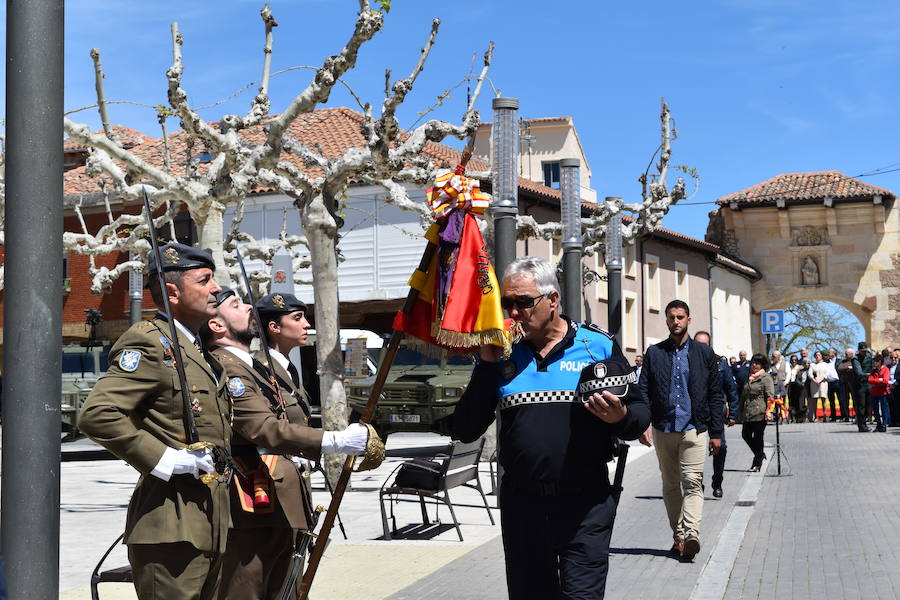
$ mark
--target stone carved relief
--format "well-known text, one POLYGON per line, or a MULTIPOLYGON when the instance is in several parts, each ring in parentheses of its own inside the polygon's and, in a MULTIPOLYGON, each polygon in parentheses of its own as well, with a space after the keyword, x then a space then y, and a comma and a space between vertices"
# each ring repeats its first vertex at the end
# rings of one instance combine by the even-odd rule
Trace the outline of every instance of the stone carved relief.
POLYGON ((830 245, 827 226, 816 227, 807 225, 802 227, 791 227, 792 245, 797 246, 813 246, 830 245))
POLYGON ((819 285, 821 281, 819 269, 815 259, 812 256, 808 255, 803 258, 803 263, 801 267, 801 285, 810 286, 819 285))

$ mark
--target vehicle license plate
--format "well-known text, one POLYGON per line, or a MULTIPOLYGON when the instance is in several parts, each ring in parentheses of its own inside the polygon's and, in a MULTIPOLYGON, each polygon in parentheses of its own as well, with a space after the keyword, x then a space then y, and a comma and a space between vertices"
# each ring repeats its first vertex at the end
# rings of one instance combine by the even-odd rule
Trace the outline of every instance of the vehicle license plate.
POLYGON ((416 414, 389 414, 389 422, 396 423, 400 423, 404 422, 409 423, 420 423, 420 415, 416 414))

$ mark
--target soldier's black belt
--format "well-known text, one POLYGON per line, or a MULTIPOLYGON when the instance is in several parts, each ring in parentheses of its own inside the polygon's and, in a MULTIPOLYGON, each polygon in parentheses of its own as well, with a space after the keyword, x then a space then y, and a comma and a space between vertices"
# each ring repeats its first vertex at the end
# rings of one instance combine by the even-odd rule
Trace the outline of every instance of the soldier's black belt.
POLYGON ((602 472, 586 476, 583 480, 568 482, 544 482, 532 480, 518 480, 505 475, 501 484, 501 494, 507 492, 522 496, 547 497, 572 496, 588 493, 610 491, 611 487, 609 483, 607 474, 602 472))
POLYGON ((257 457, 261 455, 280 455, 281 453, 271 451, 267 449, 258 447, 253 445, 235 445, 231 447, 231 456, 239 458, 250 458, 257 457))

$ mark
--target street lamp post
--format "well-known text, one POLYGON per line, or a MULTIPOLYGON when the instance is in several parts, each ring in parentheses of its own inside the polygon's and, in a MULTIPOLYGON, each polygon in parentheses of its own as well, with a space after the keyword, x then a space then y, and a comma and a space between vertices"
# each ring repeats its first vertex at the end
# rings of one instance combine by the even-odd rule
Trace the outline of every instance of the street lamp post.
POLYGON ((494 98, 492 102, 494 117, 491 134, 492 138, 492 191, 493 199, 491 213, 494 224, 494 265, 498 278, 502 278, 503 273, 508 265, 516 258, 516 219, 518 212, 518 175, 519 147, 518 98, 494 98))
POLYGON ((3 386, 2 475, 2 549, 6 566, 8 598, 59 598, 61 375, 61 348, 63 281, 63 62, 64 0, 29 0, 25 2, 7 2, 6 29, 6 62, 5 255, 3 386))
POLYGON ((581 322, 582 306, 582 233, 580 187, 580 159, 568 158, 560 161, 561 218, 562 222, 563 275, 562 290, 562 306, 566 316, 577 322, 581 322))
MULTIPOLYGON (((129 273, 130 320, 131 324, 135 324, 141 321, 142 317, 143 279, 142 274, 132 269, 129 273)), ((134 252, 129 252, 129 260, 133 261, 138 259, 138 255, 134 252)))
MULTIPOLYGON (((608 327, 621 349, 623 346, 622 317, 622 281, 623 259, 622 234, 622 223, 621 214, 617 213, 607 222, 605 259, 608 281, 608 327)), ((617 197, 606 197, 607 203, 616 202, 621 199, 617 197)))

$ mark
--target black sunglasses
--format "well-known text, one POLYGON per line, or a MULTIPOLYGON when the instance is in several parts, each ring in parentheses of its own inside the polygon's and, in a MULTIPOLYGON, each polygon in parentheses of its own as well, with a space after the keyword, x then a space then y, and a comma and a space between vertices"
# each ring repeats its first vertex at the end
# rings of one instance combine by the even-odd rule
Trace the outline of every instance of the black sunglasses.
POLYGON ((503 309, 508 311, 515 306, 519 310, 532 308, 543 298, 548 294, 542 294, 534 297, 526 296, 518 296, 513 298, 505 297, 501 297, 501 306, 503 309))

